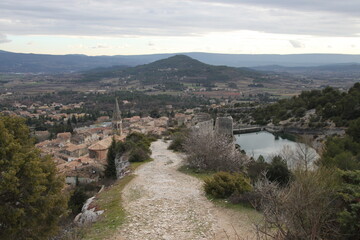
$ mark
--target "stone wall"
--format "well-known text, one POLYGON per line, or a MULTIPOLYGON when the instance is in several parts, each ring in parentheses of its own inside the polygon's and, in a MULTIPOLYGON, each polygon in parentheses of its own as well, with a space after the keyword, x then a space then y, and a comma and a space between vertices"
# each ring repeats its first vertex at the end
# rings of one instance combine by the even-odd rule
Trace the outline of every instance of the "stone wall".
POLYGON ((119 179, 126 175, 127 171, 130 164, 128 160, 128 156, 124 156, 125 155, 121 156, 117 156, 115 159, 115 163, 117 178, 119 179))
POLYGON ((207 113, 199 113, 195 114, 192 120, 191 119, 192 125, 197 125, 199 123, 208 121, 212 119, 210 115, 207 113))
POLYGON ((216 135, 220 135, 232 137, 233 135, 233 120, 231 116, 227 117, 217 117, 215 125, 215 133, 216 135))
POLYGON ((214 122, 212 118, 211 120, 203 121, 204 122, 199 122, 194 126, 192 126, 192 130, 200 134, 213 134, 214 124, 214 122))
POLYGON ((191 127, 192 130, 200 134, 215 134, 215 136, 220 136, 220 135, 224 136, 233 137, 233 121, 232 117, 217 117, 214 128, 214 121, 213 119, 205 121, 199 122, 195 125, 191 127))

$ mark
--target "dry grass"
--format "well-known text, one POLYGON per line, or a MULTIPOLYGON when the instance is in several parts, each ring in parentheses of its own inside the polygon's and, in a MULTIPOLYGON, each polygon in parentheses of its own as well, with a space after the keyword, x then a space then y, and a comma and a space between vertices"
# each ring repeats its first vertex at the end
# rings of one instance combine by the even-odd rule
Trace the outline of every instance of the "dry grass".
MULTIPOLYGON (((100 216, 102 217, 98 221, 85 229, 83 229, 84 235, 81 239, 94 240, 98 240, 106 238, 111 237, 115 232, 125 221, 126 213, 122 205, 122 191, 124 188, 135 176, 134 174, 130 174, 119 180, 96 196, 95 205, 100 209, 105 210, 104 214, 100 216)), ((149 161, 141 162, 131 163, 130 168, 132 172, 137 168, 143 164, 152 161, 152 159, 147 160, 149 161)))

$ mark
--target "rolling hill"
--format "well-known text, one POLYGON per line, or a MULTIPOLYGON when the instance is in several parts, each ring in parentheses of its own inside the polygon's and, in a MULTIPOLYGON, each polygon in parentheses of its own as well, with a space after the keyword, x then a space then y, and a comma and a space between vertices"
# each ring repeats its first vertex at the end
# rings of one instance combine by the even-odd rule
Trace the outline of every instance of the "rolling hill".
POLYGON ((136 66, 142 64, 146 64, 179 54, 185 55, 198 60, 207 64, 218 65, 225 65, 235 67, 249 67, 271 65, 279 65, 287 67, 306 66, 315 66, 344 63, 360 63, 360 55, 328 54, 291 54, 287 55, 271 54, 226 54, 204 53, 183 53, 136 55, 95 56, 77 55, 62 55, 34 54, 14 53, 0 50, 0 72, 31 73, 61 73, 83 71, 99 67, 109 67, 117 65, 136 66))
POLYGON ((360 73, 360 64, 356 63, 346 63, 342 64, 337 64, 325 65, 313 67, 288 67, 276 65, 262 66, 251 68, 259 71, 278 72, 299 73, 308 73, 312 72, 327 73, 325 72, 332 73, 360 73))
POLYGON ((238 68, 223 66, 215 66, 203 63, 184 55, 176 55, 171 57, 153 62, 153 63, 126 68, 119 68, 113 67, 101 72, 97 72, 96 75, 98 79, 94 78, 91 72, 84 73, 83 81, 88 81, 99 80, 103 77, 118 77, 121 79, 128 81, 137 80, 145 84, 180 83, 188 82, 195 83, 206 83, 236 81, 243 79, 254 79, 263 76, 264 74, 248 68, 238 68))

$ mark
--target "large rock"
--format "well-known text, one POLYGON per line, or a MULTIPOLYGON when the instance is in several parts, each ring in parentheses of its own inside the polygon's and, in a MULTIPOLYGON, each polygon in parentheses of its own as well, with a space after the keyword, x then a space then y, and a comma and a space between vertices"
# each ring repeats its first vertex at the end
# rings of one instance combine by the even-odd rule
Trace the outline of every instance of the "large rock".
POLYGON ((82 208, 82 211, 75 217, 74 222, 76 225, 81 226, 88 225, 92 223, 97 221, 100 214, 101 215, 104 211, 102 210, 96 211, 96 209, 95 207, 89 208, 95 197, 90 197, 85 203, 82 208))

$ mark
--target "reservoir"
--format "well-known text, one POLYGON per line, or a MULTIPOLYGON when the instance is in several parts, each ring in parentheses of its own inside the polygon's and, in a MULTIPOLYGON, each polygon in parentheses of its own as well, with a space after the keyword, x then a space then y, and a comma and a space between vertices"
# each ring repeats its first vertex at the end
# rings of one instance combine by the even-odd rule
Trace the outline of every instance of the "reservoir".
MULTIPOLYGON (((250 133, 234 135, 236 140, 236 144, 240 145, 241 150, 245 150, 246 154, 250 157, 253 157, 256 161, 261 154, 265 159, 265 160, 270 161, 269 157, 273 156, 280 153, 284 148, 289 148, 293 151, 296 151, 299 143, 280 137, 276 137, 271 133, 264 131, 250 133)), ((314 149, 310 149, 316 154, 317 155, 314 149)))

